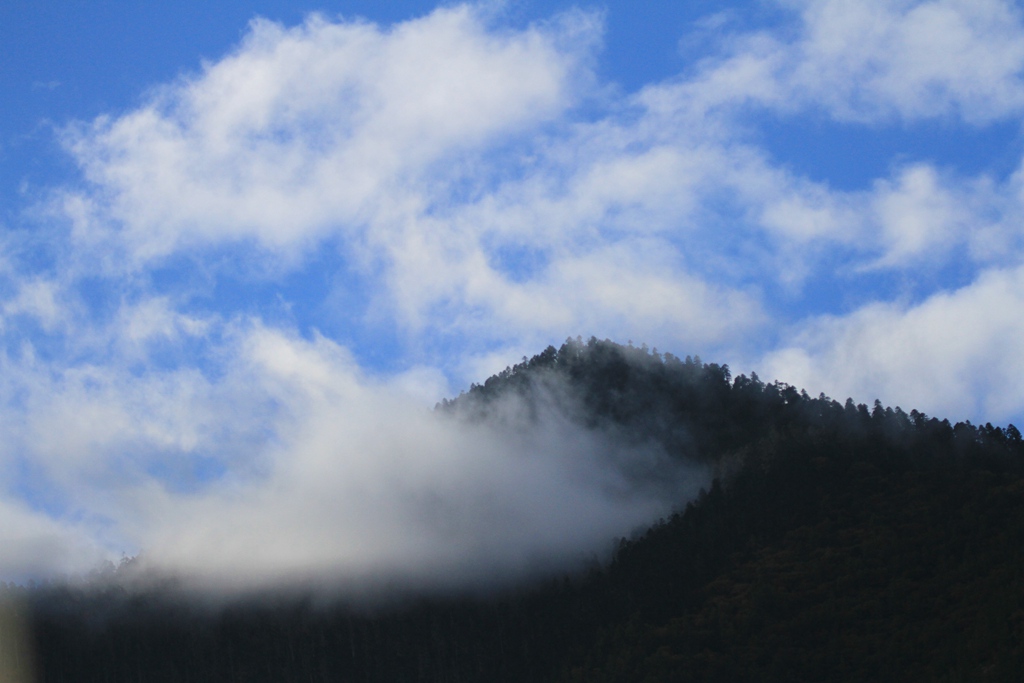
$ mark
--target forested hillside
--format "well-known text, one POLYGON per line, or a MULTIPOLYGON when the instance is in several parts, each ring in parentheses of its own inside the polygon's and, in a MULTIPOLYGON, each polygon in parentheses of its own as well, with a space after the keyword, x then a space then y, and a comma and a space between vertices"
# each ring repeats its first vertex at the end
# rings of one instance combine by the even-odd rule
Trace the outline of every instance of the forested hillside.
POLYGON ((370 608, 311 598, 237 602, 210 610, 171 592, 138 591, 129 586, 130 563, 107 579, 101 590, 78 586, 6 587, 6 595, 28 601, 38 681, 738 681, 1017 680, 1024 667, 1024 443, 1017 428, 955 424, 912 411, 811 397, 793 387, 730 374, 728 367, 593 339, 552 347, 436 408, 447 420, 493 420, 504 400, 514 396, 537 419, 552 409, 585 428, 607 430, 630 444, 657 443, 672 461, 709 470, 714 479, 696 500, 679 499, 676 511, 633 538, 620 540, 613 557, 580 572, 483 596, 412 596, 370 608))

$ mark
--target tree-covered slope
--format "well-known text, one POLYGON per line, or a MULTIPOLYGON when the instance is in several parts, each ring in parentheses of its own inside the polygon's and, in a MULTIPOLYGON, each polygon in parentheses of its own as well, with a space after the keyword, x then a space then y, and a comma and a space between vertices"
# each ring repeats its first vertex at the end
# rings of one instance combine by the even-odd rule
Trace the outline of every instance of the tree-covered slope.
POLYGON ((604 630, 587 653, 564 671, 562 680, 610 681, 977 680, 1017 680, 1024 666, 1024 483, 1019 472, 978 463, 936 468, 878 465, 871 451, 839 457, 821 442, 809 445, 791 437, 780 444, 788 450, 773 473, 742 472, 729 486, 715 488, 695 506, 649 531, 643 539, 625 546, 608 570, 609 581, 633 593, 631 614, 604 630))
POLYGON ((110 583, 104 593, 60 586, 30 591, 39 678, 43 681, 468 681, 1016 680, 1024 664, 1024 445, 1016 428, 956 424, 901 410, 814 398, 783 384, 731 376, 727 367, 597 340, 567 342, 505 371, 437 409, 457 420, 492 420, 511 397, 538 421, 550 410, 587 429, 605 430, 628 443, 658 443, 674 462, 698 463, 717 475, 696 501, 679 500, 676 512, 633 539, 622 540, 610 561, 583 572, 487 596, 421 597, 368 610, 303 601, 239 603, 212 612, 182 602, 170 594, 137 593, 110 583))

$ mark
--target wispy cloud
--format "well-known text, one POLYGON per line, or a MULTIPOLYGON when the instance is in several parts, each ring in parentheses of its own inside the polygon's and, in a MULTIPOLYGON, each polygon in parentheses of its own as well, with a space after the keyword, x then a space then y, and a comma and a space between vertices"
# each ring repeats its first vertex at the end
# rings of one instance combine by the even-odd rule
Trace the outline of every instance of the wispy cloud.
POLYGON ((869 123, 899 119, 907 121, 950 116, 977 124, 1020 114, 1024 101, 1020 88, 1024 63, 1024 39, 1021 32, 1023 16, 1018 6, 998 0, 979 1, 941 0, 926 2, 875 0, 853 4, 839 0, 811 1, 797 0, 777 3, 788 12, 788 26, 780 30, 765 30, 733 34, 725 54, 709 56, 698 78, 682 87, 705 111, 720 107, 765 106, 786 114, 817 109, 839 120, 869 123))
POLYGON ((572 102, 597 30, 588 14, 569 14, 562 21, 516 33, 490 29, 476 9, 460 5, 386 30, 368 23, 332 23, 314 14, 301 27, 289 28, 256 19, 238 50, 183 82, 167 85, 145 107, 114 119, 105 118, 67 130, 66 142, 93 187, 72 197, 87 209, 76 221, 75 237, 85 244, 98 241, 105 248, 117 247, 139 266, 177 251, 252 239, 268 250, 285 252, 307 249, 332 232, 369 244, 388 240, 406 212, 422 210, 426 189, 456 181, 458 165, 517 132, 557 118, 572 102))

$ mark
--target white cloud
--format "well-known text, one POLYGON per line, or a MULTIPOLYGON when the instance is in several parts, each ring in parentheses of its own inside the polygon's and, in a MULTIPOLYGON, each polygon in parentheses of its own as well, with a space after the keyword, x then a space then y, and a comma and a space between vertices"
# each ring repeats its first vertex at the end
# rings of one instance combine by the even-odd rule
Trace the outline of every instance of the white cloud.
POLYGON ((797 0, 779 3, 796 14, 793 40, 766 32, 737 35, 732 42, 730 57, 708 61, 698 79, 684 88, 700 109, 752 104, 794 113, 806 108, 821 108, 837 119, 858 122, 886 121, 895 117, 907 120, 954 116, 977 124, 1019 114, 1024 106, 1022 75, 1024 68, 1024 20, 1019 6, 999 0, 937 0, 919 3, 906 0, 875 0, 853 3, 842 0, 797 0))
POLYGON ((185 248, 251 239, 273 250, 300 250, 331 231, 357 235, 390 207, 413 199, 425 173, 440 164, 452 164, 462 150, 485 147, 496 139, 559 115, 576 97, 575 86, 597 30, 589 16, 569 14, 560 22, 516 32, 489 31, 477 9, 459 5, 385 30, 366 23, 332 23, 315 15, 292 30, 264 20, 254 21, 240 49, 194 76, 165 87, 149 105, 115 119, 104 118, 67 132, 67 143, 97 192, 68 198, 79 218, 77 236, 81 242, 97 240, 110 249, 107 232, 113 230, 137 263, 185 248))
POLYGON ((957 244, 970 243, 973 256, 991 259, 1006 231, 967 201, 972 191, 955 191, 928 166, 915 164, 861 192, 838 192, 779 167, 744 137, 727 105, 750 102, 776 107, 825 106, 838 117, 942 114, 944 103, 899 100, 920 84, 941 83, 946 103, 966 101, 965 82, 994 91, 1008 88, 1016 40, 1010 10, 989 2, 979 9, 950 3, 872 6, 869 10, 833 3, 799 5, 801 28, 791 42, 762 31, 732 40, 730 57, 702 65, 692 79, 651 86, 602 119, 581 122, 573 107, 593 79, 586 66, 600 27, 593 16, 578 13, 520 31, 495 31, 479 10, 460 5, 385 30, 366 23, 332 23, 316 16, 293 30, 258 20, 238 50, 189 79, 167 86, 149 105, 116 119, 102 119, 69 135, 70 144, 93 187, 63 197, 80 247, 98 240, 100 252, 126 253, 136 268, 177 252, 257 244, 256 255, 296 267, 325 243, 340 244, 350 267, 374 294, 374 310, 415 336, 434 326, 448 334, 495 339, 511 327, 530 338, 609 331, 685 345, 715 343, 765 320, 750 280, 768 277, 797 292, 832 248, 861 256, 861 266, 902 268, 943 261, 957 244), (940 64, 925 74, 903 64, 930 61, 920 35, 935 29, 964 52, 994 51, 984 84, 940 64), (915 83, 889 87, 889 74, 904 74, 915 83), (649 305, 673 299, 679 307, 649 305))
POLYGON ((63 197, 80 245, 126 252, 136 267, 176 251, 255 241, 274 260, 294 261, 332 234, 340 236, 347 257, 399 324, 417 332, 434 323, 440 310, 451 333, 493 336, 504 329, 531 327, 541 336, 569 331, 647 334, 690 343, 718 342, 728 331, 760 323, 757 303, 747 292, 707 282, 678 255, 679 245, 665 238, 651 245, 649 235, 670 234, 700 211, 696 197, 717 170, 729 170, 730 153, 705 145, 676 125, 669 132, 647 115, 636 126, 609 121, 557 126, 590 78, 584 66, 598 29, 592 16, 577 13, 521 32, 497 32, 484 25, 478 10, 456 6, 385 31, 369 24, 333 24, 315 17, 294 30, 258 21, 239 50, 190 79, 167 87, 151 104, 114 120, 103 119, 70 135, 70 144, 93 188, 63 197), (504 269, 502 253, 524 246, 538 254, 534 273, 504 269), (493 155, 511 138, 519 147, 493 155))
POLYGON ((952 190, 942 187, 934 169, 924 165, 916 165, 902 170, 895 183, 880 181, 875 188, 874 202, 881 229, 885 252, 877 265, 899 265, 926 252, 946 250, 970 228, 972 218, 966 205, 958 201, 952 190))
POLYGON ((10 300, 3 305, 3 311, 6 316, 27 315, 35 318, 45 330, 52 331, 58 326, 66 322, 68 314, 66 308, 59 300, 59 285, 53 281, 37 278, 19 283, 17 294, 10 300))
POLYGON ((974 283, 956 291, 936 293, 915 306, 875 302, 845 317, 827 316, 801 324, 802 329, 786 347, 768 354, 764 361, 765 374, 807 389, 811 393, 822 391, 840 399, 849 396, 862 403, 879 398, 886 404, 918 409, 940 417, 994 421, 1016 418, 1024 405, 1024 387, 1014 379, 1024 372, 1024 361, 1019 342, 1024 331, 1024 268, 987 272, 974 283))
POLYGON ((932 2, 865 2, 853 4, 836 0, 829 2, 809 2, 805 4, 806 42, 800 46, 805 56, 797 66, 793 78, 794 87, 806 90, 811 98, 822 98, 836 115, 859 119, 894 113, 905 118, 933 117, 954 114, 968 121, 982 122, 1019 113, 1024 105, 1021 76, 1024 69, 1024 39, 1020 7, 997 0, 940 0, 932 2))
POLYGON ((0 553, 0 574, 7 580, 25 581, 43 575, 83 573, 93 569, 108 556, 108 550, 95 542, 90 530, 83 525, 58 522, 46 515, 35 511, 16 501, 0 499, 0 545, 4 549, 0 553))

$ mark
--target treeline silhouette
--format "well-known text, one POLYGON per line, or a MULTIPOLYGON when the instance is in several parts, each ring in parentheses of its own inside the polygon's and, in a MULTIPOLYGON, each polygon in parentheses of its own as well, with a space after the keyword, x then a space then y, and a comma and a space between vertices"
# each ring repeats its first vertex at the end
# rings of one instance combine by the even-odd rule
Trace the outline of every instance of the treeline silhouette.
POLYGON ((436 408, 453 419, 488 420, 503 400, 513 397, 533 411, 563 410, 566 418, 590 429, 613 429, 628 440, 657 443, 674 459, 713 470, 714 482, 693 501, 680 500, 677 511, 634 538, 620 540, 612 558, 579 572, 485 597, 412 597, 371 608, 298 599, 236 602, 213 610, 181 599, 173 592, 137 591, 117 579, 130 565, 113 572, 101 589, 67 585, 4 586, 4 594, 27 603, 38 681, 531 681, 1018 681, 1024 664, 1024 444, 1017 427, 951 423, 913 411, 814 397, 780 382, 764 383, 756 375, 732 377, 728 367, 613 342, 577 339, 541 352, 436 408))

